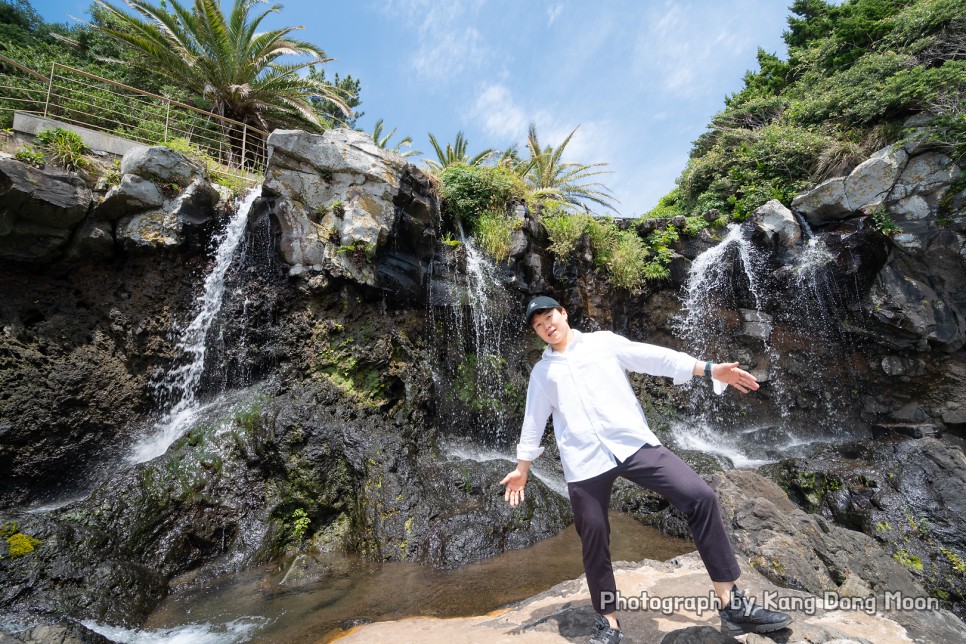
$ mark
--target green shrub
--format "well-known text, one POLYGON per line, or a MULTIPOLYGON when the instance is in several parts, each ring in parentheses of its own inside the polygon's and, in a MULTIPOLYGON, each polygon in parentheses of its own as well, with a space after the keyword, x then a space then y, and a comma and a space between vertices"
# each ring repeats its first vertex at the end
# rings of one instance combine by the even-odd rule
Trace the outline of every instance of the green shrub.
POLYGON ((580 238, 586 231, 591 219, 590 215, 574 214, 557 214, 553 216, 541 218, 541 223, 547 233, 550 243, 547 249, 561 260, 569 259, 573 254, 580 238))
POLYGON ((443 213, 453 221, 460 222, 469 227, 470 231, 475 231, 480 218, 489 211, 505 211, 509 202, 514 198, 522 199, 526 192, 522 179, 509 168, 502 165, 493 167, 487 166, 470 166, 463 164, 452 164, 443 169, 439 176, 442 183, 441 195, 443 202, 443 213))
POLYGON ((37 141, 41 143, 52 159, 67 170, 73 171, 88 166, 84 156, 89 150, 80 135, 74 132, 59 128, 41 130, 37 135, 37 141))
POLYGON ((477 222, 475 236, 484 250, 498 261, 504 261, 508 259, 511 246, 513 232, 521 228, 523 221, 517 218, 509 216, 503 211, 490 210, 483 213, 477 222))
POLYGON ((35 149, 29 145, 25 145, 15 152, 15 158, 23 163, 40 168, 44 166, 45 162, 45 156, 43 152, 35 149))
POLYGON ((292 513, 290 525, 293 540, 298 543, 301 543, 311 524, 311 520, 305 510, 301 508, 297 508, 292 513))
POLYGON ((613 284, 618 287, 630 290, 640 287, 643 283, 646 276, 646 267, 650 253, 642 239, 632 230, 618 231, 611 246, 607 263, 607 267, 613 284))

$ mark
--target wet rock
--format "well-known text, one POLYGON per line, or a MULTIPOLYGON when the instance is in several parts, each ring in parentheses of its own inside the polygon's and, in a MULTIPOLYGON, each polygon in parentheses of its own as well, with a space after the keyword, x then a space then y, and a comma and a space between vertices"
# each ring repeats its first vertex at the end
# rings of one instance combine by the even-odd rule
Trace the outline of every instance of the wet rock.
POLYGON ((762 340, 767 341, 771 334, 773 326, 772 321, 772 317, 762 312, 756 310, 740 309, 741 316, 743 321, 741 333, 746 336, 762 340))
POLYGON ((877 592, 901 592, 910 596, 927 596, 909 572, 885 553, 872 537, 837 526, 820 516, 807 514, 797 507, 777 485, 754 472, 734 470, 717 474, 712 479, 712 485, 718 493, 726 526, 730 525, 736 550, 762 574, 780 585, 818 594, 842 584, 849 575, 856 575, 877 592))
POLYGON ((802 236, 801 228, 791 211, 777 200, 771 200, 756 210, 752 215, 755 228, 758 233, 767 244, 780 246, 786 249, 794 249, 800 241, 802 236))
MULTIPOLYGON (((910 422, 898 422, 896 423, 871 423, 870 426, 873 436, 877 438, 899 436, 904 436, 915 439, 920 439, 927 436, 936 437, 939 433, 939 427, 934 424, 910 422)), ((917 406, 915 415, 920 419, 925 419, 925 413, 917 406)), ((898 412, 893 414, 894 418, 898 416, 898 412)))
MULTIPOLYGON (((898 565, 911 574, 932 594, 953 602, 961 602, 966 595, 966 580, 956 570, 966 556, 966 528, 963 524, 966 506, 961 490, 966 481, 966 460, 961 449, 926 435, 918 440, 900 439, 893 433, 891 439, 880 438, 875 444, 855 446, 848 458, 843 459, 841 450, 809 458, 783 462, 784 471, 776 477, 787 489, 799 491, 798 500, 803 487, 824 490, 813 505, 814 509, 838 523, 863 532, 876 540, 898 565)), ((860 573, 865 581, 871 580, 860 573)))
POLYGON ((16 637, 8 637, 0 633, 0 644, 113 644, 114 641, 91 630, 79 623, 66 620, 59 620, 34 626, 16 634, 16 637))

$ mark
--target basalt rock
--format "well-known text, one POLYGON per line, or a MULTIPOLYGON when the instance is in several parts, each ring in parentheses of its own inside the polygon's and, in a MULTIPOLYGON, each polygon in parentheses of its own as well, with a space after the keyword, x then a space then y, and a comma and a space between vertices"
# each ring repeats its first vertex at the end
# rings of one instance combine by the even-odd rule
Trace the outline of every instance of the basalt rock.
POLYGON ((75 174, 55 169, 38 169, 10 158, 0 158, 0 259, 26 263, 48 263, 58 258, 70 239, 72 230, 87 214, 93 199, 91 191, 80 177, 75 174))
POLYGON ((731 527, 732 540, 737 552, 757 570, 775 583, 819 595, 827 591, 838 589, 851 578, 860 578, 874 593, 899 592, 910 597, 926 597, 926 592, 916 581, 911 572, 885 553, 873 538, 838 526, 821 516, 806 513, 795 505, 776 484, 753 472, 734 470, 714 475, 711 486, 718 492, 725 524, 731 527))
POLYGON ((966 582, 962 570, 966 555, 966 504, 961 491, 966 482, 966 459, 961 448, 933 438, 909 439, 893 433, 890 439, 881 438, 873 444, 849 445, 833 448, 809 458, 784 461, 769 471, 798 504, 852 530, 860 530, 871 538, 933 595, 946 599, 961 616, 964 612, 963 603, 966 598, 966 582))
MULTIPOLYGON (((396 278, 384 285, 376 266, 392 238, 394 254, 410 254, 422 262, 431 256, 435 243, 435 224, 438 218, 438 205, 429 181, 422 172, 394 153, 378 146, 366 135, 344 128, 335 128, 320 136, 297 131, 274 131, 269 139, 269 159, 264 188, 272 200, 271 211, 281 231, 280 252, 287 263, 294 267, 306 267, 371 287, 384 287, 391 291, 420 281, 419 271, 409 269, 405 280, 396 278)), ((385 267, 381 274, 391 276, 412 262, 396 261, 395 266, 385 267)), ((413 296, 413 291, 404 291, 403 296, 413 296)))

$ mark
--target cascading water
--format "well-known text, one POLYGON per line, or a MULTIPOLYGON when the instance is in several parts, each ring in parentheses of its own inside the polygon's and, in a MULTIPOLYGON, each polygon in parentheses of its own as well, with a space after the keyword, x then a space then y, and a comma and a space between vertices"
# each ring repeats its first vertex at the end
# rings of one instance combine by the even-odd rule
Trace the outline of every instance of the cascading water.
POLYGON ((193 318, 178 334, 177 351, 181 357, 180 364, 168 371, 156 389, 162 412, 161 418, 148 436, 134 446, 130 458, 131 463, 145 462, 163 454, 198 417, 203 407, 199 400, 202 379, 209 346, 209 332, 221 309, 225 290, 225 277, 244 235, 251 207, 260 194, 260 189, 252 189, 241 199, 226 227, 214 240, 215 251, 213 267, 205 280, 201 294, 196 301, 193 318))
POLYGON ((851 404, 849 387, 832 387, 819 377, 830 355, 842 360, 850 348, 837 320, 843 315, 843 304, 834 284, 835 257, 826 244, 803 223, 804 242, 781 257, 785 265, 774 264, 779 256, 750 242, 747 227, 732 224, 722 242, 694 259, 684 291, 682 313, 675 323, 675 333, 685 340, 690 354, 721 360, 736 360, 754 372, 766 386, 759 394, 769 397, 777 423, 766 420, 763 424, 725 433, 711 417, 725 409, 701 394, 691 396, 696 402, 692 421, 676 426, 674 433, 681 447, 722 454, 739 466, 753 466, 778 460, 801 448, 842 435, 851 404), (734 333, 739 327, 741 336, 738 342, 734 333))
MULTIPOLYGON (((448 277, 451 281, 449 301, 443 306, 438 321, 441 342, 437 346, 438 357, 436 379, 441 401, 440 407, 442 424, 450 434, 471 438, 478 443, 497 448, 506 448, 509 440, 508 416, 513 404, 511 390, 508 386, 507 351, 504 341, 508 316, 512 303, 501 280, 498 269, 475 244, 473 240, 460 232, 461 243, 452 255, 460 258, 459 267, 451 267, 448 277)), ((439 275, 433 278, 441 281, 445 276, 439 275)))
MULTIPOLYGON (((729 359, 732 348, 722 344, 722 310, 740 311, 742 324, 762 340, 762 349, 770 364, 776 363, 778 357, 770 341, 772 317, 765 313, 765 288, 762 282, 767 257, 747 239, 744 229, 736 224, 731 224, 725 237, 719 244, 701 254, 692 262, 684 291, 682 313, 674 322, 675 334, 687 341, 689 349, 693 354, 721 360, 729 359)), ((787 392, 781 375, 769 369, 757 373, 759 379, 768 381, 780 413, 786 413, 787 392)))

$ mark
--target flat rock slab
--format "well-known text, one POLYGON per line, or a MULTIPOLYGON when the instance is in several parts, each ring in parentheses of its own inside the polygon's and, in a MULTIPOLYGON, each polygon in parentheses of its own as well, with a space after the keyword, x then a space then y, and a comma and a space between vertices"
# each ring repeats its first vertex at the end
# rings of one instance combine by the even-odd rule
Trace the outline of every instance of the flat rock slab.
MULTIPOLYGON (((795 618, 790 627, 767 636, 748 634, 735 639, 721 633, 717 611, 704 608, 710 600, 710 585, 707 574, 697 554, 693 553, 667 562, 645 560, 638 564, 615 564, 617 585, 629 603, 629 609, 619 611, 626 643, 689 642, 730 642, 763 643, 777 641, 788 643, 803 642, 909 643, 915 641, 900 624, 887 616, 880 600, 872 607, 869 599, 847 608, 828 605, 820 597, 772 585, 748 566, 742 566, 741 586, 762 603, 766 597, 804 608, 787 610, 795 618), (650 605, 647 609, 632 609, 634 601, 650 605)), ((419 617, 356 626, 340 638, 340 642, 446 643, 463 642, 497 643, 586 642, 593 633, 593 614, 585 578, 581 577, 558 585, 543 593, 505 609, 484 616, 444 619, 419 617)))

